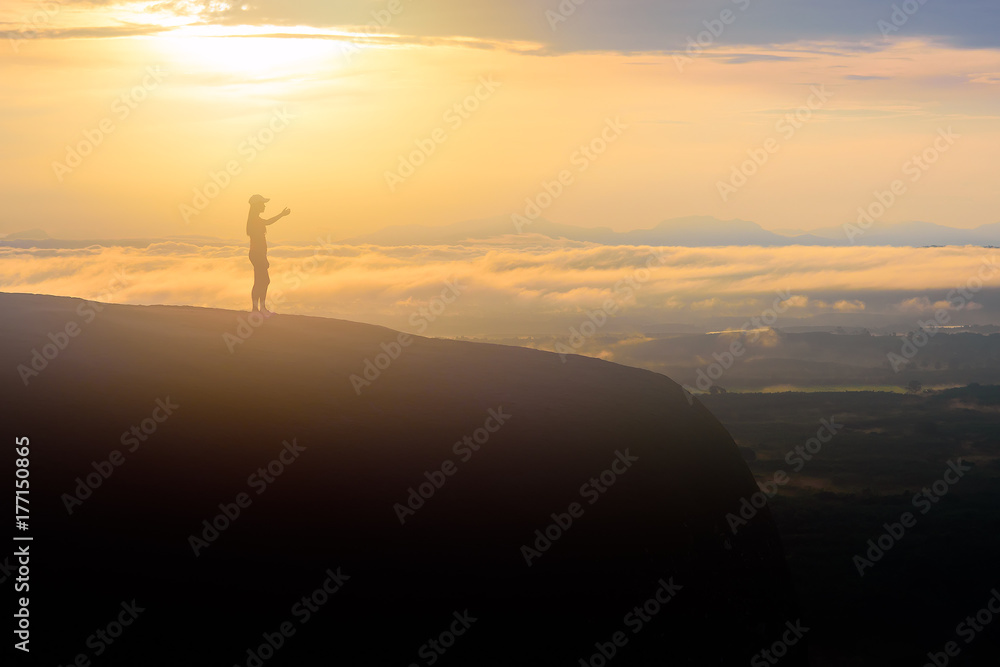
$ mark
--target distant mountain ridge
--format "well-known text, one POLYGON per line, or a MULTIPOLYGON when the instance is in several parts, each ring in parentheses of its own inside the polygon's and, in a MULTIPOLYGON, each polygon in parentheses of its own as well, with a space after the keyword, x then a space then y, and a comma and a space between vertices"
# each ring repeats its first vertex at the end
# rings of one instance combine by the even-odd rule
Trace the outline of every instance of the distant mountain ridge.
POLYGON ((50 238, 44 230, 37 228, 9 233, 1 237, 4 240, 42 240, 50 238))
MULTIPOLYGON (((770 231, 753 222, 739 219, 723 220, 707 216, 689 216, 667 220, 651 228, 619 232, 607 227, 588 228, 556 223, 540 218, 522 228, 522 234, 579 242, 609 245, 646 245, 691 247, 758 246, 771 247, 800 245, 833 247, 839 246, 1000 245, 1000 223, 992 223, 972 229, 962 229, 924 222, 874 224, 850 241, 844 228, 839 226, 798 233, 779 233, 770 231)), ((508 217, 496 217, 437 226, 417 225, 398 225, 339 241, 345 244, 367 244, 388 246, 454 244, 487 240, 520 234, 508 217)))
MULTIPOLYGON (((918 221, 898 223, 875 223, 866 230, 855 228, 851 241, 844 226, 832 226, 808 231, 789 229, 770 232, 754 222, 739 219, 723 220, 708 216, 689 216, 666 220, 651 228, 619 231, 606 227, 583 227, 553 222, 540 218, 518 231, 509 217, 501 216, 460 222, 437 226, 414 224, 392 225, 373 232, 339 240, 339 244, 393 246, 420 245, 448 245, 521 239, 563 241, 618 246, 642 245, 692 247, 754 246, 769 247, 806 246, 840 247, 867 246, 919 247, 928 246, 1000 246, 1000 222, 965 229, 918 221)), ((154 243, 173 242, 210 246, 240 244, 242 240, 224 239, 202 235, 172 236, 157 238, 77 239, 61 239, 48 236, 44 230, 34 229, 0 237, 0 247, 33 248, 84 248, 90 245, 144 247, 154 243)))

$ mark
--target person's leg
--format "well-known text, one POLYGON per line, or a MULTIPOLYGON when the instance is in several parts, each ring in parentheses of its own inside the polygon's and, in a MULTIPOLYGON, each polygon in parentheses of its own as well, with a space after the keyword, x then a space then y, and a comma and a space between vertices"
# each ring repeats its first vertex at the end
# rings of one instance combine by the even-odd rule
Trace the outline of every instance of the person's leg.
POLYGON ((265 287, 263 281, 266 274, 266 270, 262 270, 260 263, 254 263, 254 282, 251 295, 252 301, 252 311, 259 311, 259 306, 263 306, 264 294, 265 287))
POLYGON ((261 274, 260 303, 260 309, 262 313, 269 314, 269 311, 267 310, 265 305, 267 292, 270 281, 268 269, 269 264, 266 263, 262 269, 261 274))

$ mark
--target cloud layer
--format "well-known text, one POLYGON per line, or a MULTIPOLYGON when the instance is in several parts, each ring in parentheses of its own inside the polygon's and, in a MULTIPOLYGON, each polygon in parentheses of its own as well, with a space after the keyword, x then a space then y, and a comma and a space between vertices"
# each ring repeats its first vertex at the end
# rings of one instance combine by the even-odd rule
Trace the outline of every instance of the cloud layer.
MULTIPOLYGON (((996 321, 995 287, 1000 279, 999 251, 972 247, 924 248, 654 248, 646 246, 537 245, 429 246, 340 246, 321 238, 313 245, 273 247, 270 252, 272 300, 278 312, 318 315, 375 323, 429 335, 559 333, 601 311, 609 315, 601 330, 606 333, 651 330, 669 323, 684 323, 706 328, 735 325, 766 310, 778 300, 787 309, 783 324, 843 318, 870 318, 873 324, 916 321, 948 306, 949 292, 963 288, 970 304, 951 314, 952 323, 996 321)), ((80 249, 0 249, 0 290, 54 294, 125 303, 190 305, 247 310, 252 274, 244 246, 201 246, 178 242, 158 242, 143 248, 93 246, 80 249)))

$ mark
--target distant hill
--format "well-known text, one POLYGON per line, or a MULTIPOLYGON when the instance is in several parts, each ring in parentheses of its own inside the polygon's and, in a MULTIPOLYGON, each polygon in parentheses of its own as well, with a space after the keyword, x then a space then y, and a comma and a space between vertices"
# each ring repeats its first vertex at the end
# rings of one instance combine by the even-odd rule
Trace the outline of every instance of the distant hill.
POLYGON ((1 237, 4 241, 27 240, 44 240, 50 238, 46 232, 41 229, 35 228, 33 229, 10 233, 1 237))
MULTIPOLYGON (((540 218, 518 230, 508 216, 502 216, 454 223, 437 226, 409 224, 389 226, 376 231, 336 241, 348 245, 377 245, 382 246, 474 244, 485 242, 505 243, 562 241, 608 245, 636 245, 698 247, 744 246, 783 247, 800 245, 833 247, 866 246, 914 247, 940 245, 1000 246, 1000 223, 987 224, 973 229, 960 229, 924 222, 876 223, 850 241, 843 226, 821 228, 806 232, 795 230, 770 231, 753 222, 739 219, 722 220, 706 216, 693 216, 669 219, 651 228, 619 231, 606 227, 582 227, 556 223, 540 218)), ((0 239, 0 246, 24 248, 84 248, 92 245, 138 247, 169 241, 209 246, 240 244, 246 240, 194 235, 157 238, 85 239, 68 240, 51 238, 42 229, 14 233, 0 239)))
MULTIPOLYGON (((1000 223, 991 223, 971 229, 960 229, 927 222, 913 221, 896 223, 872 224, 861 236, 855 237, 854 245, 887 246, 969 245, 1000 245, 1000 223)), ((811 233, 817 236, 849 244, 843 226, 815 229, 811 233)))
MULTIPOLYGON (((835 245, 831 240, 809 235, 786 237, 765 230, 755 223, 741 220, 720 220, 708 217, 687 217, 666 221, 650 229, 617 232, 607 227, 586 228, 554 223, 541 218, 522 228, 522 233, 571 241, 612 245, 705 246, 750 245, 775 246, 802 245, 835 245)), ((341 242, 349 244, 412 245, 455 244, 508 237, 519 233, 508 216, 456 223, 438 227, 415 225, 391 226, 373 233, 354 237, 341 242)))
POLYGON ((81 249, 93 246, 114 247, 146 248, 153 244, 170 243, 189 244, 195 246, 215 246, 213 247, 244 244, 244 240, 226 239, 202 235, 190 235, 186 236, 172 236, 153 238, 102 238, 80 239, 62 239, 47 237, 34 237, 30 236, 18 238, 6 237, 0 239, 0 247, 55 249, 81 249))
MULTIPOLYGON (((42 629, 33 657, 56 665, 86 650, 84 639, 118 616, 123 601, 148 610, 99 657, 102 665, 178 664, 260 665, 253 653, 264 645, 265 665, 386 665, 426 664, 436 645, 447 647, 447 665, 573 665, 611 645, 615 665, 680 664, 740 664, 775 641, 799 615, 777 531, 765 506, 732 532, 729 518, 759 489, 729 434, 705 408, 663 375, 593 359, 487 344, 405 337, 389 329, 337 320, 281 315, 253 326, 245 313, 203 308, 93 304, 75 299, 1 293, 0 366, 6 369, 0 387, 7 435, 30 437, 32 576, 31 617, 42 629), (294 634, 273 638, 286 622, 294 634)), ((804 665, 803 641, 781 664, 804 665)), ((14 479, 14 452, 1 465, 6 479, 14 479)))
MULTIPOLYGON (((739 246, 761 246, 768 247, 802 245, 815 246, 889 245, 894 246, 956 245, 1000 245, 1000 223, 985 225, 972 230, 951 228, 930 223, 918 222, 872 225, 853 241, 849 240, 843 227, 829 227, 806 233, 780 234, 766 230, 756 223, 739 219, 723 220, 705 216, 692 216, 667 220, 651 228, 619 232, 606 227, 587 228, 554 223, 541 218, 521 227, 520 233, 559 240, 610 245, 642 245, 696 247, 739 246)), ((353 237, 340 242, 347 244, 412 245, 456 244, 499 239, 518 235, 519 231, 509 217, 497 217, 438 226, 410 225, 391 226, 372 233, 353 237)))

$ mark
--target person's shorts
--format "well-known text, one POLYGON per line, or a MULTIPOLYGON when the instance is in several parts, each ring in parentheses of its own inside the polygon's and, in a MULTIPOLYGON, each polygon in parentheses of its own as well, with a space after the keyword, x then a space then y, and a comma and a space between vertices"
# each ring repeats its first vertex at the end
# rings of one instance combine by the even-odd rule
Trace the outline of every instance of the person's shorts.
POLYGON ((255 256, 251 256, 250 259, 254 269, 254 278, 255 284, 265 285, 270 282, 268 270, 269 266, 269 263, 266 257, 255 256))
POLYGON ((266 256, 260 256, 250 255, 249 258, 255 270, 265 270, 269 268, 269 263, 266 256))

